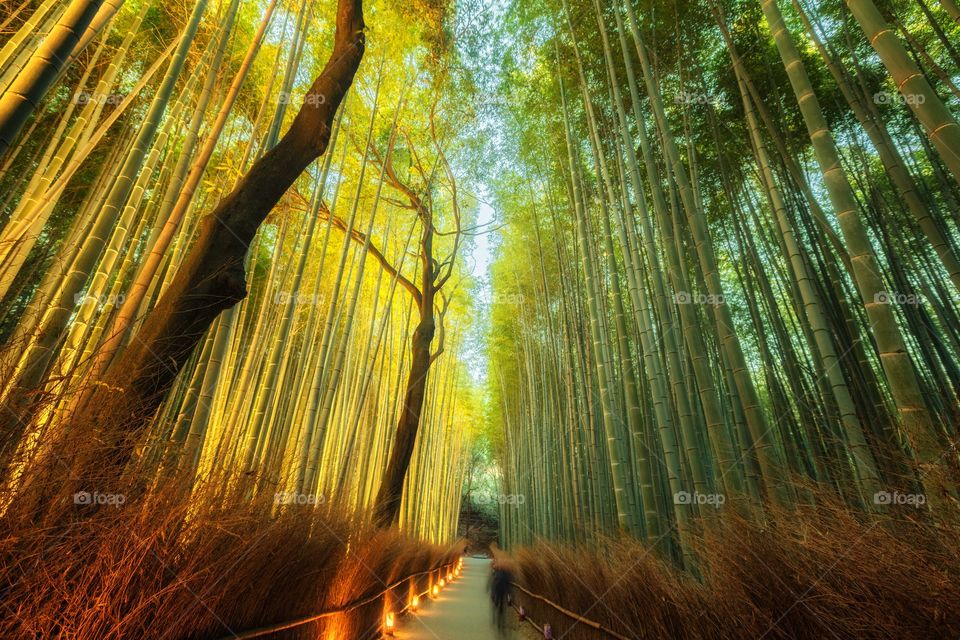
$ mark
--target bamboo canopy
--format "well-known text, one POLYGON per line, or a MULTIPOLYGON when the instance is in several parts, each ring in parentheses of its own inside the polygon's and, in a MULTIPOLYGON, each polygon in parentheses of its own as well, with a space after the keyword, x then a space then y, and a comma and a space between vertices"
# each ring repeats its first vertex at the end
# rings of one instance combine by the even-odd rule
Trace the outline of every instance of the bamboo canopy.
MULTIPOLYGON (((170 515, 143 539, 176 540, 176 558, 207 514, 232 505, 264 527, 301 518, 305 541, 325 527, 349 550, 373 548, 359 531, 449 546, 477 520, 509 551, 547 542, 603 553, 617 543, 636 544, 674 575, 707 584, 716 565, 702 550, 738 522, 781 535, 784 516, 812 527, 833 508, 869 530, 911 522, 938 533, 916 552, 950 547, 960 505, 960 13, 954 0, 503 0, 221 0, 11 0, 0 14, 0 516, 54 533, 101 522, 105 510, 67 498, 113 487, 146 513, 170 515)), ((946 568, 936 584, 955 582, 946 568)))

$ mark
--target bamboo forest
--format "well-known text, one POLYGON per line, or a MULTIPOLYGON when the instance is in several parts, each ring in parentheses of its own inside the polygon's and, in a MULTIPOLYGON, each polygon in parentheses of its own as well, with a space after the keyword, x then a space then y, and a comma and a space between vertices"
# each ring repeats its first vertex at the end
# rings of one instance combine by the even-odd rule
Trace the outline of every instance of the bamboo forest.
POLYGON ((0 640, 380 640, 960 639, 960 3, 949 0, 0 0, 0 640))

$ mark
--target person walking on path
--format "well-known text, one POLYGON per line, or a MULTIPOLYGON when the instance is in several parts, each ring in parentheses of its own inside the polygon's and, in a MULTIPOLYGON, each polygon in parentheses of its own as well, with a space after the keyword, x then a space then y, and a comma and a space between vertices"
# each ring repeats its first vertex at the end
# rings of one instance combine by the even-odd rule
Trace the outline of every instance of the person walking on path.
POLYGON ((509 557, 495 545, 490 545, 494 558, 492 564, 492 570, 488 586, 492 602, 494 625, 500 637, 508 637, 509 629, 507 622, 507 609, 512 591, 513 576, 512 563, 509 557))

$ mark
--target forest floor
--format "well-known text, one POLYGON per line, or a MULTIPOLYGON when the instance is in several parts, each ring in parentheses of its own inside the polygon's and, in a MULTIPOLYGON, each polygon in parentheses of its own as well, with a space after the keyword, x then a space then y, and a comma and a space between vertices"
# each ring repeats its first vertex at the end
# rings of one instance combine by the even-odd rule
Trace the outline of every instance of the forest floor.
MULTIPOLYGON (((490 560, 485 558, 465 557, 462 575, 442 591, 438 600, 429 601, 416 612, 407 614, 401 621, 395 636, 398 640, 503 640, 504 636, 498 636, 492 621, 491 599, 486 587, 490 570, 490 560)), ((520 626, 515 611, 509 610, 508 615, 510 630, 506 637, 510 640, 533 640, 539 637, 529 625, 520 626)))

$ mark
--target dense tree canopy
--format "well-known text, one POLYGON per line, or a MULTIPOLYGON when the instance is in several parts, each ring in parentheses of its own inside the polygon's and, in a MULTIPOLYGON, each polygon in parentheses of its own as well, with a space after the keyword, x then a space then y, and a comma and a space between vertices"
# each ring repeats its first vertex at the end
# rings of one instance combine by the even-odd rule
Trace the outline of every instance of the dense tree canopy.
MULTIPOLYGON (((735 530, 790 551, 807 524, 833 552, 862 537, 889 555, 906 535, 917 555, 918 582, 957 583, 954 546, 960 496, 960 12, 955 0, 256 0, 11 0, 0 9, 0 518, 7 531, 43 531, 33 543, 12 532, 0 546, 0 592, 23 596, 101 588, 117 611, 131 605, 93 568, 79 569, 82 553, 150 539, 152 554, 182 560, 220 535, 247 541, 277 530, 309 549, 338 544, 389 560, 390 580, 410 569, 441 572, 453 564, 437 547, 414 550, 412 539, 448 546, 469 528, 460 518, 498 519, 501 546, 519 552, 530 587, 539 561, 530 544, 581 546, 598 563, 607 549, 643 549, 692 589, 740 585, 707 550, 735 530), (50 554, 68 548, 49 581, 20 581, 14 568, 50 554)), ((289 609, 237 609, 244 626, 311 612, 311 605, 292 597, 289 609)), ((82 606, 50 598, 30 619, 83 618, 82 606)), ((955 633, 935 591, 916 611, 955 633)), ((74 637, 139 633, 99 621, 73 628, 74 637)), ((850 582, 871 585, 857 554, 841 567, 850 582)), ((139 593, 183 593, 164 573, 139 593)), ((748 601, 773 621, 779 607, 772 595, 748 601)), ((43 635, 52 628, 20 620, 0 628, 43 635)), ((809 567, 778 572, 813 579, 818 551, 806 550, 809 567)), ((902 632, 893 613, 877 635, 902 632)), ((316 598, 344 603, 331 585, 316 598)), ((257 557, 287 562, 269 545, 257 557)), ((367 584, 351 572, 349 593, 367 584)), ((887 562, 869 578, 897 573, 887 562)))

